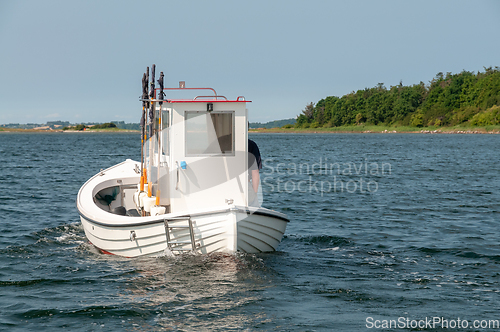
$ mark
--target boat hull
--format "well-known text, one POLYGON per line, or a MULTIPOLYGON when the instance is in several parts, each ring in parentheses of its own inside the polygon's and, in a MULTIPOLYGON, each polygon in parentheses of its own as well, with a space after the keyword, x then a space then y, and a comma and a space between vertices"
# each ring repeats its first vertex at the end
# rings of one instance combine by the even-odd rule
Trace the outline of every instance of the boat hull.
POLYGON ((87 239, 103 253, 127 257, 150 256, 161 256, 190 251, 201 254, 217 252, 233 253, 237 251, 248 253, 257 253, 275 251, 280 243, 288 222, 263 209, 256 211, 247 210, 243 208, 232 207, 222 211, 209 211, 191 216, 184 216, 191 218, 193 226, 194 250, 190 240, 189 230, 185 228, 178 229, 170 228, 170 240, 185 243, 177 247, 178 250, 170 250, 166 228, 170 227, 169 218, 180 218, 176 216, 163 215, 156 220, 145 220, 141 223, 138 219, 134 224, 107 225, 81 215, 81 220, 87 239))
POLYGON ((86 182, 79 191, 77 199, 77 206, 86 236, 91 243, 104 253, 127 257, 150 256, 160 256, 190 251, 202 254, 217 252, 233 253, 239 251, 250 253, 268 252, 276 250, 282 238, 289 220, 284 214, 264 208, 229 205, 219 206, 197 210, 182 211, 155 216, 140 217, 113 213, 113 204, 125 206, 128 211, 134 204, 131 199, 139 179, 136 169, 136 162, 128 160, 97 174, 86 182), (113 202, 106 206, 96 200, 96 194, 104 192, 114 195, 113 202))

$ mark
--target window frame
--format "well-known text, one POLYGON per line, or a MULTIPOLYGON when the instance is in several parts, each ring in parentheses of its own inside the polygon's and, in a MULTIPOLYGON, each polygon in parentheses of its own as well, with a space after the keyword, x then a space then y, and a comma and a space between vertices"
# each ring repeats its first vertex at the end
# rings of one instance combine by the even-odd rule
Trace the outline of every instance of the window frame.
POLYGON ((204 157, 211 156, 222 157, 235 156, 235 121, 236 113, 234 110, 220 111, 214 111, 210 112, 204 111, 186 110, 184 113, 184 134, 185 132, 184 139, 184 151, 186 157, 204 157), (212 153, 188 153, 188 132, 187 128, 188 120, 188 114, 198 114, 202 115, 221 114, 227 114, 231 115, 231 144, 232 150, 228 152, 212 153))

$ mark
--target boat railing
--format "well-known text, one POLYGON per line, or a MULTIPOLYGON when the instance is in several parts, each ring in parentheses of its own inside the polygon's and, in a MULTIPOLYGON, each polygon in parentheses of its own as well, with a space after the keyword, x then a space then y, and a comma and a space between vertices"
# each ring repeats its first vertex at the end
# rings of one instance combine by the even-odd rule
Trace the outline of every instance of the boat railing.
MULTIPOLYGON (((178 88, 164 88, 163 91, 168 90, 184 91, 185 90, 209 90, 213 92, 213 95, 198 95, 193 98, 180 99, 174 98, 158 99, 157 94, 162 89, 158 88, 155 89, 154 98, 144 99, 141 98, 140 101, 147 102, 168 102, 169 100, 184 101, 184 102, 189 101, 218 101, 218 100, 229 101, 228 98, 222 95, 218 95, 214 88, 192 88, 180 87, 178 88)), ((235 102, 247 102, 244 96, 238 96, 235 102)))
MULTIPOLYGON (((175 88, 165 88, 162 90, 166 90, 173 91, 171 90, 178 91, 195 90, 209 90, 213 92, 214 96, 217 96, 217 92, 212 88, 190 88, 182 87, 179 87, 175 88)), ((156 88, 155 91, 155 99, 157 94, 161 89, 160 88, 156 88)))
POLYGON ((224 96, 218 95, 214 95, 216 96, 197 96, 192 100, 197 100, 198 98, 202 99, 201 98, 205 99, 206 98, 211 98, 212 100, 214 99, 223 98, 227 101, 228 99, 224 96))

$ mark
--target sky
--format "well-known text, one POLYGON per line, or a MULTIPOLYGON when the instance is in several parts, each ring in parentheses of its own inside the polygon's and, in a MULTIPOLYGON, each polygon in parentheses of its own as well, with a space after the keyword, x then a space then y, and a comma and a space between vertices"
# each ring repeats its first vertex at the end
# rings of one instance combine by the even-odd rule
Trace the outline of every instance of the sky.
POLYGON ((331 96, 339 96, 382 83, 387 87, 399 84, 410 85, 431 81, 438 72, 484 71, 484 67, 500 66, 500 1, 421 0, 417 1, 369 0, 358 1, 314 0, 191 1, 71 0, 0 0, 0 124, 17 123, 42 123, 58 120, 74 123, 120 121, 138 123, 141 115, 141 78, 147 67, 156 64, 157 77, 163 70, 167 87, 177 87, 179 81, 186 81, 186 87, 212 87, 221 95, 231 98, 244 95, 248 101, 250 122, 263 122, 297 117, 307 104, 331 96))

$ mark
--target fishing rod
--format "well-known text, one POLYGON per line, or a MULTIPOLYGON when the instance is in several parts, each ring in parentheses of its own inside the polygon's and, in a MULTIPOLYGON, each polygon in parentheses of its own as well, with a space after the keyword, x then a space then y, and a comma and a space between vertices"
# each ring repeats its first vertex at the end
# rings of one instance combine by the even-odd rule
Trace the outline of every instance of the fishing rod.
POLYGON ((160 170, 161 156, 162 142, 161 138, 162 122, 162 106, 165 95, 163 91, 164 87, 164 76, 163 72, 160 72, 160 76, 157 82, 160 86, 159 101, 158 126, 157 131, 158 151, 157 174, 157 179, 156 202, 156 206, 160 206, 160 170))
MULTIPOLYGON (((144 113, 144 132, 143 136, 144 144, 144 148, 145 150, 145 144, 147 140, 147 134, 146 127, 148 122, 147 117, 147 112, 150 106, 150 102, 148 96, 148 87, 147 87, 149 83, 149 67, 147 67, 146 76, 146 83, 144 95, 145 95, 145 100, 147 100, 146 105, 146 109, 144 113)), ((148 151, 144 150, 144 181, 145 185, 147 185, 147 178, 148 180, 146 157, 147 159, 147 152, 148 151)))
MULTIPOLYGON (((151 70, 150 86, 149 95, 150 102, 149 106, 149 126, 148 130, 149 142, 149 162, 148 173, 151 180, 152 176, 152 170, 153 152, 154 154, 153 148, 153 144, 152 140, 153 136, 154 114, 154 104, 153 100, 155 96, 155 64, 153 64, 151 70)), ((148 182, 148 197, 151 197, 153 189, 152 186, 152 181, 149 181, 148 182)))
MULTIPOLYGON (((141 132, 141 172, 140 187, 140 191, 143 192, 144 190, 144 149, 145 129, 145 124, 146 108, 147 104, 146 100, 148 97, 148 93, 147 89, 148 83, 148 79, 146 73, 143 74, 142 83, 142 114, 140 122, 141 132)), ((149 73, 149 66, 147 70, 149 73)))
POLYGON ((148 91, 149 71, 149 67, 147 67, 147 71, 143 74, 142 83, 142 105, 143 105, 140 123, 141 131, 141 175, 140 179, 139 190, 137 194, 137 203, 140 208, 141 216, 145 216, 145 212, 143 204, 141 203, 142 199, 141 196, 145 195, 144 190, 144 185, 147 181, 146 163, 145 165, 146 158, 144 148, 144 143, 146 139, 146 133, 145 129, 146 123, 146 109, 148 108, 149 104, 147 100, 148 98, 148 91))

